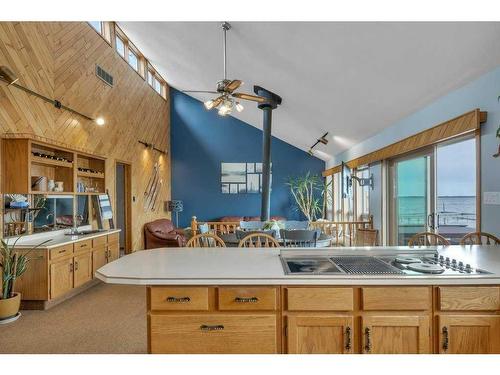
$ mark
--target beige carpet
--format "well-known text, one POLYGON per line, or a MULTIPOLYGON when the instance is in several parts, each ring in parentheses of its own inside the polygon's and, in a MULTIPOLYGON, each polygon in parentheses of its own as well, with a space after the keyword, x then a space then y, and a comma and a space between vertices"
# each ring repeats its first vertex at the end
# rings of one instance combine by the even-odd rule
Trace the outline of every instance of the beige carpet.
POLYGON ((113 285, 101 283, 78 295, 46 311, 22 311, 22 317, 17 321, 7 325, 0 325, 0 353, 147 353, 146 294, 146 287, 113 285))

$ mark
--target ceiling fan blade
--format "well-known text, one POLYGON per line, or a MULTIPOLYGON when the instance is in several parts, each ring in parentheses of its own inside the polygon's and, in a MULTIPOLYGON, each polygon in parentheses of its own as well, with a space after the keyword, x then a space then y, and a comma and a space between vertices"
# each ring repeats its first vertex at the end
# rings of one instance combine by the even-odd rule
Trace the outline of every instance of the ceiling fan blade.
POLYGON ((212 91, 196 90, 183 90, 180 92, 187 93, 205 93, 218 94, 220 93, 216 91, 212 91))
POLYGON ((212 108, 215 108, 216 107, 223 101, 224 97, 225 96, 221 96, 213 100, 212 108))
POLYGON ((243 82, 240 80, 232 80, 232 81, 228 83, 225 87, 225 91, 227 91, 231 93, 235 90, 242 85, 243 82))
POLYGON ((247 100, 253 101, 261 103, 266 101, 266 98, 259 96, 252 95, 243 93, 233 93, 232 96, 242 99, 247 100))

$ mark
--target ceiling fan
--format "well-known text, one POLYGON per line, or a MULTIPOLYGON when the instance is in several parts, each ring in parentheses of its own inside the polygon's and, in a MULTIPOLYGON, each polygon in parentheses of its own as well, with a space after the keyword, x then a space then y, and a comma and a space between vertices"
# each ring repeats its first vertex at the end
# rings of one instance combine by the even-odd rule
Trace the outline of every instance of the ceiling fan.
POLYGON ((226 60, 226 32, 232 27, 228 22, 224 22, 221 24, 223 32, 223 62, 224 78, 217 82, 216 91, 196 90, 183 90, 184 93, 208 93, 217 94, 218 96, 213 99, 208 100, 204 102, 204 105, 207 110, 218 108, 218 115, 225 116, 229 114, 235 109, 240 113, 244 108, 240 101, 242 99, 262 103, 268 101, 264 97, 247 94, 246 93, 234 92, 244 83, 240 80, 231 80, 227 79, 226 60))

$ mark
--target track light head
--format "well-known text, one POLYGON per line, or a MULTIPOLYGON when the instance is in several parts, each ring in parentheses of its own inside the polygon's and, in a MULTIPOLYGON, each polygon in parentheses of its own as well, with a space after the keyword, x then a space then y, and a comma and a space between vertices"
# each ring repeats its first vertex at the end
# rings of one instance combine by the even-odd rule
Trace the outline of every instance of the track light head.
POLYGON ((12 70, 6 66, 0 66, 0 80, 10 85, 14 83, 19 79, 12 70))
POLYGON ((329 141, 326 137, 327 137, 328 133, 325 133, 319 140, 318 138, 318 142, 323 143, 321 144, 327 145, 329 141))

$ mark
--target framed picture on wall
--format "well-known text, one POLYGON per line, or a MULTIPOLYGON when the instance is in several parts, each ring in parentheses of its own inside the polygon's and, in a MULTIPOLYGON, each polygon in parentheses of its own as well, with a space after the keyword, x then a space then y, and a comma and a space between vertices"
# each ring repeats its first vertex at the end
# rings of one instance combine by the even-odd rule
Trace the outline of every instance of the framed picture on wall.
MULTIPOLYGON (((221 194, 259 194, 262 190, 262 163, 231 163, 221 162, 221 174, 220 178, 221 186, 221 194)), ((271 182, 272 180, 272 174, 271 176, 271 182)))

